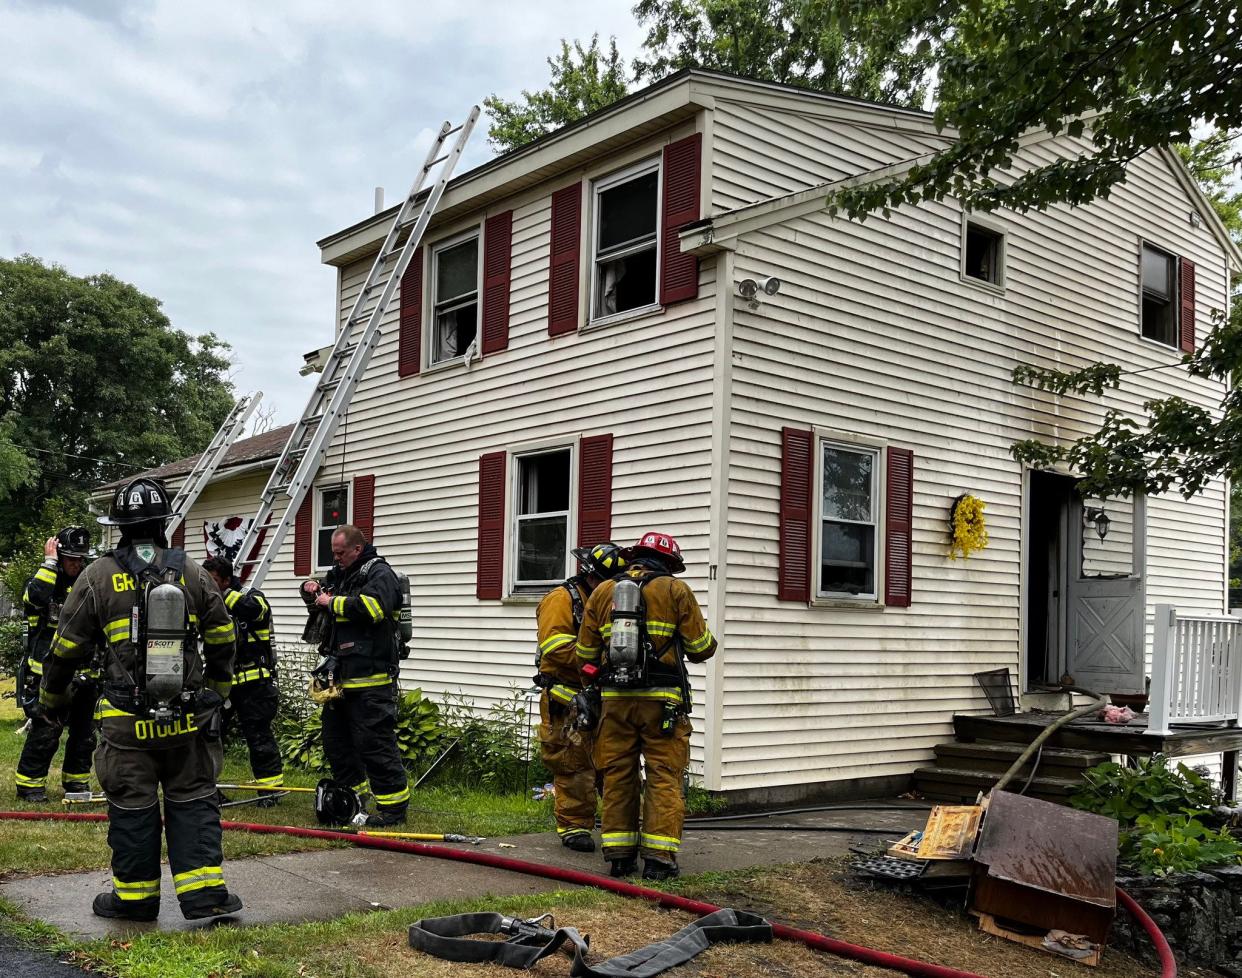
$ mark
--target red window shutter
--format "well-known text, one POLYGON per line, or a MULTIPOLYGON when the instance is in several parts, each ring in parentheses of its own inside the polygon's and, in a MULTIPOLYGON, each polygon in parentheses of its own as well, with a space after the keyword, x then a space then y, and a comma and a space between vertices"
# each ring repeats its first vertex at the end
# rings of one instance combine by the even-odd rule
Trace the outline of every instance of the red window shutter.
POLYGON ((171 542, 172 547, 180 549, 184 549, 185 545, 185 532, 186 520, 182 519, 179 523, 173 535, 171 542))
POLYGON ((502 598, 505 518, 505 480, 506 452, 497 452, 480 455, 479 471, 478 556, 476 594, 480 600, 497 600, 502 598))
POLYGON ((311 573, 313 540, 312 508, 315 490, 312 486, 308 491, 297 513, 295 523, 294 558, 294 575, 305 577, 311 573))
POLYGON ((660 302, 665 305, 696 298, 698 293, 698 257, 680 253, 678 233, 682 227, 700 219, 700 181, 701 133, 697 133, 666 146, 664 150, 661 233, 660 302))
POLYGON ((810 600, 811 564, 812 481, 814 469, 812 432, 786 427, 782 431, 782 458, 779 523, 778 600, 806 602, 810 600))
POLYGON ((509 338, 509 310, 511 271, 512 210, 487 218, 484 229, 482 328, 481 348, 484 355, 507 350, 509 338))
POLYGON ((889 447, 887 451, 885 531, 885 605, 895 607, 910 607, 912 595, 912 518, 913 496, 913 451, 906 449, 889 447))
POLYGON ((548 328, 549 335, 556 336, 574 332, 577 328, 579 307, 579 255, 580 249, 582 184, 578 183, 557 191, 552 195, 551 214, 551 239, 548 302, 549 319, 548 328))
POLYGON ((398 375, 404 377, 418 374, 421 368, 421 324, 422 308, 423 248, 419 247, 414 253, 401 282, 398 352, 398 375))
POLYGON ((1181 257, 1179 269, 1180 329, 1180 349, 1187 353, 1194 353, 1196 346, 1195 305, 1195 264, 1188 259, 1181 257))
POLYGON ((612 463, 613 435, 606 434, 582 438, 579 468, 579 491, 578 546, 590 546, 611 539, 612 463))
POLYGON ((363 475, 354 477, 353 486, 353 516, 352 523, 362 531, 368 542, 374 542, 374 501, 375 475, 363 475))

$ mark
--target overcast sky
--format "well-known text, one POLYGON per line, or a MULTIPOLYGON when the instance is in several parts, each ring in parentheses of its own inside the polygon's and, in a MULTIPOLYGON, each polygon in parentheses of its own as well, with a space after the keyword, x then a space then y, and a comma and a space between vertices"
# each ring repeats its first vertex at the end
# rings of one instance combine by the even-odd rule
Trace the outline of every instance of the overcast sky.
MULTIPOLYGON (((372 213, 374 186, 386 187, 389 202, 409 187, 435 130, 493 92, 509 97, 547 83, 546 57, 566 38, 617 35, 623 54, 633 56, 641 34, 629 12, 633 0, 543 0, 533 5, 495 0, 353 0, 211 0, 0 0, 0 257, 29 253, 78 275, 107 271, 160 299, 175 327, 193 333, 214 332, 234 346, 238 390, 262 389, 280 424, 298 418, 311 382, 297 376, 303 353, 331 341, 334 270, 319 263, 315 241, 372 213)), ((489 158, 484 115, 459 172, 489 158)))

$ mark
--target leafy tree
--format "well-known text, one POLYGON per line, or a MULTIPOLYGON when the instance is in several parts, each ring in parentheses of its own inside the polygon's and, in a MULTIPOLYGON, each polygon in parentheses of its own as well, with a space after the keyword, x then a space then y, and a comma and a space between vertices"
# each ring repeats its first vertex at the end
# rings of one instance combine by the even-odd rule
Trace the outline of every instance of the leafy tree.
POLYGON ((1055 202, 1084 203, 1106 192, 1124 177, 1126 163, 1153 147, 1190 141, 1192 130, 1201 123, 1224 132, 1242 125, 1242 23, 1235 5, 1212 0, 1069 0, 1064 4, 1035 0, 881 0, 874 11, 894 36, 919 37, 918 51, 938 61, 935 119, 957 139, 925 164, 888 184, 850 190, 834 200, 854 217, 907 202, 956 196, 973 209, 988 210, 1003 206, 1021 211, 1055 202), (1035 168, 1006 184, 992 176, 1009 165, 1025 131, 1042 128, 1085 138, 1081 155, 1035 168))
POLYGON ((211 334, 194 337, 172 328, 158 301, 108 274, 77 277, 28 255, 0 262, 0 473, 0 558, 12 555, 20 527, 35 525, 47 500, 79 497, 92 487, 130 471, 180 458, 204 447, 233 404, 232 386, 225 376, 228 346, 211 334))
POLYGON ((895 18, 879 17, 883 6, 861 0, 638 0, 633 13, 649 31, 643 45, 647 56, 634 61, 637 81, 654 81, 683 68, 698 67, 817 90, 845 94, 901 106, 923 106, 933 65, 931 47, 913 45, 909 31, 895 18))
MULTIPOLYGON (((1062 461, 1084 476, 1080 491, 1092 496, 1128 496, 1135 493, 1155 494, 1174 489, 1189 497, 1203 490, 1210 480, 1223 475, 1238 483, 1242 476, 1242 392, 1232 384, 1234 376, 1242 367, 1242 308, 1236 279, 1232 284, 1231 316, 1227 321, 1219 315, 1201 347, 1181 361, 1192 374, 1221 381, 1227 386, 1217 419, 1210 411, 1176 396, 1146 402, 1147 419, 1142 423, 1115 409, 1107 412, 1099 430, 1068 445, 1051 445, 1032 440, 1020 442, 1011 449, 1015 457, 1042 468, 1062 461)), ((1230 186, 1228 160, 1238 145, 1229 133, 1215 133, 1181 151, 1234 241, 1242 242, 1242 193, 1230 186)), ((1014 381, 1061 394, 1102 396, 1124 384, 1126 373, 1118 365, 1097 363, 1072 372, 1021 366, 1014 370, 1014 381)))
POLYGON ((585 50, 580 42, 575 40, 572 46, 562 38, 560 54, 546 59, 552 74, 548 88, 535 92, 523 90, 520 99, 510 101, 493 94, 484 99, 484 104, 491 118, 488 139, 499 152, 511 150, 617 101, 626 94, 625 70, 618 53, 615 38, 610 39, 607 52, 600 48, 598 35, 593 35, 589 46, 585 50))
MULTIPOLYGON (((637 21, 648 29, 643 55, 633 62, 635 82, 654 82, 682 68, 700 67, 818 90, 851 95, 903 106, 922 106, 934 65, 930 49, 916 47, 900 27, 877 15, 878 7, 858 0, 639 0, 633 9, 637 21)), ((601 51, 595 36, 587 48, 561 40, 561 54, 548 60, 552 75, 548 87, 535 92, 523 91, 520 100, 508 101, 493 95, 484 101, 492 120, 488 136, 497 150, 510 150, 616 101, 626 94, 626 76, 613 38, 607 52, 601 51)))
POLYGON ((70 494, 65 496, 48 499, 28 523, 22 526, 14 536, 10 557, 0 564, 0 590, 11 596, 14 601, 20 599, 25 586, 44 558, 44 546, 47 539, 66 526, 79 525, 87 527, 95 543, 99 543, 100 533, 89 511, 85 494, 70 494))

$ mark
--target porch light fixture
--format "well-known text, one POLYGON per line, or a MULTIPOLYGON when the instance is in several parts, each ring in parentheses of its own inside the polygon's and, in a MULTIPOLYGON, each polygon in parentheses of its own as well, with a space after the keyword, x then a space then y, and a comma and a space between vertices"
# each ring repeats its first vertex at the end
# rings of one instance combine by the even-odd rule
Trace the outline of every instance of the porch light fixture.
POLYGON ((1102 507, 1096 508, 1089 507, 1084 509, 1084 527, 1094 524, 1095 530, 1101 542, 1106 538, 1111 522, 1109 518, 1102 507))

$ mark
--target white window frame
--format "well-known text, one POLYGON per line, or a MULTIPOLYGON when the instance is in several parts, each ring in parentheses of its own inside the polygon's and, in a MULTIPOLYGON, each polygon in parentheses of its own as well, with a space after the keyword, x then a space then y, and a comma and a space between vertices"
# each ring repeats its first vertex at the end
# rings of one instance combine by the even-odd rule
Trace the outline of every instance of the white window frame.
POLYGON ((959 277, 963 282, 990 292, 1000 294, 1005 292, 1006 286, 1007 248, 1007 230, 1004 225, 994 220, 979 216, 967 211, 963 211, 961 220, 959 277), (996 281, 992 282, 967 274, 967 236, 971 225, 997 236, 997 263, 996 281))
POLYGON ((321 522, 324 493, 339 489, 344 489, 346 502, 345 511, 345 521, 337 526, 349 525, 352 517, 353 502, 351 481, 314 486, 313 539, 312 544, 314 551, 312 558, 315 571, 328 571, 333 565, 332 561, 325 565, 319 564, 319 543, 321 531, 329 527, 321 522))
MULTIPOLYGON (((578 438, 569 440, 563 439, 524 446, 510 451, 508 456, 509 496, 508 556, 506 563, 507 592, 511 595, 541 594, 567 578, 576 531, 578 460, 578 438), (519 513, 521 498, 521 460, 562 451, 569 451, 568 481, 568 510, 563 512, 566 518, 566 544, 564 556, 565 573, 555 580, 544 582, 520 581, 518 577, 519 533, 520 524, 525 517, 519 513)), ((560 514, 554 513, 527 514, 532 518, 560 514)))
POLYGON ((1155 242, 1140 238, 1137 257, 1138 273, 1137 331, 1139 339, 1166 351, 1171 351, 1180 356, 1180 330, 1181 326, 1180 287, 1181 289, 1179 255, 1173 250, 1155 242), (1173 341, 1169 343, 1146 335, 1143 330, 1143 309, 1144 295, 1143 262, 1144 252, 1147 248, 1168 256, 1171 262, 1170 304, 1173 328, 1173 341))
MULTIPOLYGON (((662 237, 662 206, 663 170, 662 155, 656 155, 592 181, 591 216, 589 231, 588 261, 590 270, 587 314, 587 325, 603 325, 646 315, 662 309, 660 301, 662 237), (646 305, 606 315, 597 315, 596 302, 598 282, 598 238, 601 227, 600 212, 600 200, 602 193, 651 172, 657 173, 656 195, 655 250, 655 277, 653 301, 646 305)), ((637 247, 617 254, 613 258, 621 257, 646 249, 637 247)))
POLYGON ((812 556, 811 604, 817 605, 883 608, 885 547, 884 533, 886 514, 885 507, 887 444, 839 432, 815 430, 814 457, 812 556), (872 484, 872 522, 835 520, 841 522, 875 526, 873 550, 875 563, 873 577, 874 591, 870 593, 828 592, 820 590, 823 545, 822 532, 825 519, 823 503, 823 450, 825 446, 873 456, 872 484))
MULTIPOLYGON (((434 359, 436 334, 438 329, 438 261, 441 253, 475 238, 477 242, 475 303, 476 307, 476 333, 473 345, 477 351, 480 347, 482 323, 483 267, 483 230, 481 225, 476 225, 461 232, 440 240, 431 245, 428 266, 430 288, 426 289, 428 300, 425 320, 427 324, 425 346, 425 361, 428 370, 435 369, 464 362, 467 350, 456 356, 438 361, 434 359)), ((454 303, 454 307, 469 304, 462 300, 454 303)))

